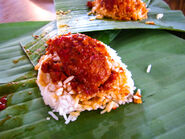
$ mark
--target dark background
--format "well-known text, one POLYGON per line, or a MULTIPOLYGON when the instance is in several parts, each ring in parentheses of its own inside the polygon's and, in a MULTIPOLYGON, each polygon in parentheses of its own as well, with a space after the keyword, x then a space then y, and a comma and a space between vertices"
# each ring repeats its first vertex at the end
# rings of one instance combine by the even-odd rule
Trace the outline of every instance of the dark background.
POLYGON ((169 5, 171 8, 171 9, 176 10, 182 10, 185 16, 185 0, 165 0, 169 5))

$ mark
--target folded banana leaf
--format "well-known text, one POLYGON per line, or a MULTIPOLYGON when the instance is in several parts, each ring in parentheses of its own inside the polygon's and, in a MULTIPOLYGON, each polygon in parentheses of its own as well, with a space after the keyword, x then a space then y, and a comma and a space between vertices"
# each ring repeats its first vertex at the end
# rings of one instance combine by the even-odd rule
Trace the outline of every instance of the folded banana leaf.
MULTIPOLYGON (((83 112, 77 120, 67 125, 64 124, 64 120, 61 116, 58 121, 53 120, 55 119, 47 120, 49 107, 44 105, 38 88, 35 82, 36 78, 35 77, 16 81, 6 84, 0 84, 0 96, 7 95, 7 108, 0 112, 0 139, 40 138, 68 138, 72 139, 81 138, 148 138, 183 138, 185 135, 185 112, 185 99, 184 95, 185 91, 185 82, 184 78, 185 72, 184 70, 185 66, 185 46, 184 48, 185 41, 164 31, 150 30, 123 30, 109 45, 116 50, 131 71, 137 87, 141 89, 144 102, 142 105, 130 104, 122 106, 112 112, 101 115, 99 111, 83 112), (152 64, 151 73, 146 73, 147 64, 152 64)), ((8 53, 5 45, 0 45, 0 51, 4 54, 8 53)), ((16 52, 19 47, 13 46, 16 52)), ((9 54, 9 58, 14 57, 15 56, 9 54)), ((21 29, 21 25, 15 28, 21 29)), ((7 61, 7 65, 11 64, 7 61)), ((1 75, 3 70, 1 70, 0 75, 1 75)))
POLYGON ((53 21, 51 22, 40 29, 33 33, 33 35, 29 35, 29 37, 28 38, 21 41, 20 43, 23 49, 27 55, 31 62, 34 66, 37 64, 40 57, 40 56, 44 54, 46 46, 45 42, 50 38, 51 38, 57 35, 57 30, 56 23, 57 22, 53 21))
MULTIPOLYGON (((50 38, 52 38, 56 36, 58 32, 57 31, 56 23, 57 22, 53 21, 43 27, 37 31, 32 34, 34 35, 31 35, 25 39, 20 42, 23 49, 27 55, 31 62, 34 66, 38 63, 39 58, 45 53, 45 49, 47 45, 46 44, 45 42, 50 38)), ((120 30, 115 30, 111 31, 107 30, 107 31, 100 32, 86 33, 87 34, 99 40, 100 40, 105 43, 108 44, 119 34, 120 30)))
POLYGON ((68 11, 68 10, 72 11, 67 14, 58 14, 57 17, 57 25, 59 29, 59 33, 66 33, 67 31, 72 32, 81 32, 94 31, 101 30, 122 29, 136 29, 140 28, 145 29, 164 29, 178 31, 185 31, 185 18, 181 11, 177 11, 171 10, 170 9, 166 3, 162 0, 145 0, 143 1, 147 3, 148 9, 149 7, 148 19, 143 21, 117 21, 109 19, 94 20, 90 20, 96 16, 88 16, 90 9, 86 6, 86 2, 90 0, 74 0, 62 0, 55 0, 56 11, 57 10, 68 11), (158 20, 156 17, 158 13, 162 13, 164 15, 162 19, 158 20), (154 25, 145 24, 146 21, 152 21, 156 24, 154 25))

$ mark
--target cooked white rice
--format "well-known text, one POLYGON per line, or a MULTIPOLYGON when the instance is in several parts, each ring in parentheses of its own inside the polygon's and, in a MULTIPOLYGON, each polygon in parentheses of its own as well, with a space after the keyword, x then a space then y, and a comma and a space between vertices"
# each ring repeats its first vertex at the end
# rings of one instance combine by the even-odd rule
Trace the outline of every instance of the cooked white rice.
MULTIPOLYGON (((107 45, 106 48, 111 57, 114 61, 114 64, 113 64, 109 62, 108 61, 110 68, 117 72, 120 70, 116 68, 118 65, 123 68, 124 71, 127 78, 126 83, 123 87, 125 87, 129 88, 129 93, 125 98, 117 99, 117 100, 113 98, 114 94, 105 96, 106 97, 102 97, 102 101, 107 101, 106 105, 98 105, 100 104, 93 105, 93 108, 88 106, 83 106, 83 107, 79 104, 79 100, 78 98, 74 99, 72 96, 74 93, 70 85, 70 81, 75 77, 71 76, 67 78, 64 82, 60 82, 56 85, 52 83, 49 73, 46 73, 42 72, 41 67, 42 63, 50 57, 51 57, 51 53, 50 55, 44 55, 41 59, 39 63, 38 75, 37 79, 37 83, 40 89, 41 93, 41 94, 46 105, 48 105, 55 111, 53 112, 58 112, 61 117, 62 115, 65 120, 65 124, 67 124, 71 121, 75 121, 80 114, 80 112, 87 110, 89 111, 91 110, 102 109, 104 110, 100 113, 102 114, 106 112, 111 112, 112 108, 116 108, 120 106, 119 105, 132 102, 133 100, 133 94, 135 89, 134 84, 134 82, 131 76, 131 72, 127 70, 127 66, 123 63, 121 62, 121 58, 117 55, 116 51, 111 48, 107 45), (44 86, 40 81, 43 76, 47 81, 47 86, 44 86)), ((54 119, 58 120, 58 118, 52 111, 48 112, 54 119)), ((56 55, 56 59, 59 57, 55 54, 56 55)))

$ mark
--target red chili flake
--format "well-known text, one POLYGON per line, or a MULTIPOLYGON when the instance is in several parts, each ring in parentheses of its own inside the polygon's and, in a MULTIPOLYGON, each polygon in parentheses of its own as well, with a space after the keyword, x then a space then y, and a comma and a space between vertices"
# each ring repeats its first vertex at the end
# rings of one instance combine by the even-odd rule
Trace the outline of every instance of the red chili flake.
POLYGON ((93 2, 92 1, 88 1, 87 4, 88 7, 91 8, 93 7, 93 2))
POLYGON ((36 39, 40 37, 38 35, 34 35, 32 36, 36 39))
POLYGON ((4 96, 0 98, 0 110, 2 110, 6 108, 7 97, 5 96, 4 96))
POLYGON ((118 108, 116 107, 111 108, 114 110, 115 110, 118 108))
POLYGON ((105 7, 108 11, 112 11, 114 7, 115 3, 116 5, 116 0, 102 0, 101 2, 101 6, 105 6, 105 7))
POLYGON ((126 91, 125 96, 126 96, 130 93, 128 93, 126 91))
POLYGON ((131 7, 127 6, 126 9, 126 10, 127 13, 131 12, 132 8, 131 10, 131 7))

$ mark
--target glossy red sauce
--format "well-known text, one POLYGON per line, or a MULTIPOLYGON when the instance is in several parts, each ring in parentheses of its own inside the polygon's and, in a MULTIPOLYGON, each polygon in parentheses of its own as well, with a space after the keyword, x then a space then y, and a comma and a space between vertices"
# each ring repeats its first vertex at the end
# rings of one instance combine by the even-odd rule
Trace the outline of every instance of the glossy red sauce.
POLYGON ((104 45, 98 42, 97 40, 87 36, 83 34, 67 34, 58 37, 54 39, 50 39, 47 43, 48 43, 47 54, 54 54, 54 52, 56 52, 60 58, 61 62, 57 63, 56 63, 51 59, 45 62, 44 63, 42 67, 43 72, 51 73, 50 74, 53 82, 56 82, 60 80, 64 80, 67 76, 68 77, 72 75, 75 76, 71 83, 73 89, 77 91, 77 92, 81 91, 86 93, 87 94, 92 94, 98 91, 101 85, 105 83, 111 74, 111 70, 108 64, 105 56, 108 55, 108 54, 104 45))
POLYGON ((6 108, 7 97, 5 96, 4 96, 0 98, 0 111, 6 108))
POLYGON ((112 87, 112 83, 115 79, 116 81, 117 76, 118 78, 118 73, 114 71, 112 71, 111 74, 104 84, 102 84, 101 89, 106 90, 112 89, 110 88, 112 87))
POLYGON ((53 82, 56 82, 61 80, 62 81, 63 81, 67 78, 65 74, 64 74, 62 70, 62 66, 61 62, 56 62, 52 60, 54 59, 50 58, 47 60, 48 61, 43 63, 41 68, 43 72, 48 73, 50 73, 50 76, 53 82))
POLYGON ((88 7, 91 8, 93 7, 93 1, 88 1, 87 4, 88 7))
POLYGON ((106 9, 110 11, 112 11, 116 2, 116 0, 101 0, 101 3, 100 3, 103 8, 104 5, 106 9))

